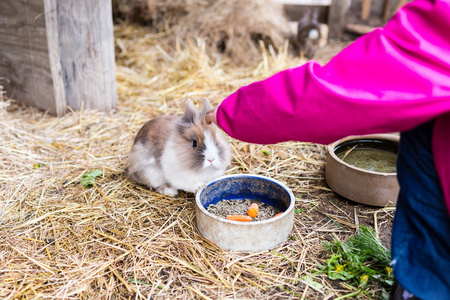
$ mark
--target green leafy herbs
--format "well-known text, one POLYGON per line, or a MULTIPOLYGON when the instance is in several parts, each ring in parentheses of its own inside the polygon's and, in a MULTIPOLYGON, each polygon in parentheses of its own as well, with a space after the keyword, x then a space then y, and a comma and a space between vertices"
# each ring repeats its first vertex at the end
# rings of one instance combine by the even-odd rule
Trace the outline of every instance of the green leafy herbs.
POLYGON ((326 265, 322 267, 322 272, 326 273, 330 279, 346 281, 351 280, 361 293, 369 285, 377 281, 381 283, 384 288, 390 289, 394 282, 392 271, 389 266, 390 260, 390 251, 384 247, 372 229, 362 225, 359 228, 359 233, 345 241, 339 241, 335 240, 332 242, 324 244, 324 248, 331 252, 331 257, 327 258, 326 265))
POLYGON ((323 285, 318 282, 317 282, 310 276, 306 275, 299 278, 315 290, 320 291, 323 289, 323 285))
POLYGON ((103 175, 103 171, 98 169, 96 170, 90 171, 84 174, 81 179, 80 184, 87 188, 89 188, 93 186, 95 182, 95 178, 99 176, 103 175))

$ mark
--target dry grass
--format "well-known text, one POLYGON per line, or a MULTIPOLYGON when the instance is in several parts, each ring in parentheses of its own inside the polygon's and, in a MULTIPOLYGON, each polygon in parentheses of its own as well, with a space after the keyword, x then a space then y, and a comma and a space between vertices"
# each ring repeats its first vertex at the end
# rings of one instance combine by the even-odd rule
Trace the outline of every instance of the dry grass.
POLYGON ((30 108, 25 108, 13 102, 2 101, 0 109, 0 198, 0 298, 5 299, 330 299, 352 292, 348 286, 333 285, 322 275, 316 273, 318 262, 324 262, 321 242, 332 237, 341 238, 353 232, 356 224, 375 214, 376 228, 388 228, 392 213, 381 210, 348 204, 328 190, 323 180, 324 146, 294 142, 275 145, 250 145, 230 139, 234 152, 233 162, 227 173, 249 173, 266 175, 286 183, 296 195, 296 208, 304 211, 295 215, 295 228, 289 240, 274 249, 258 253, 240 253, 223 251, 199 235, 195 227, 194 195, 183 193, 175 198, 168 198, 133 183, 124 175, 124 163, 134 137, 140 127, 151 117, 164 113, 179 114, 187 97, 198 100, 205 96, 216 104, 227 95, 242 85, 264 78, 277 71, 304 62, 287 56, 287 51, 282 49, 279 54, 264 52, 262 62, 250 68, 230 68, 225 60, 214 62, 206 55, 204 42, 200 40, 176 48, 170 55, 161 43, 161 34, 153 35, 142 28, 124 25, 116 27, 117 49, 117 80, 120 100, 117 109, 109 114, 92 111, 70 112, 62 118, 55 118, 30 108), (100 168, 104 173, 92 188, 85 188, 79 183, 83 173, 100 168), (338 208, 326 209, 328 201, 338 208), (346 204, 354 214, 343 210, 346 204), (263 154, 263 150, 270 150, 270 155, 263 154))

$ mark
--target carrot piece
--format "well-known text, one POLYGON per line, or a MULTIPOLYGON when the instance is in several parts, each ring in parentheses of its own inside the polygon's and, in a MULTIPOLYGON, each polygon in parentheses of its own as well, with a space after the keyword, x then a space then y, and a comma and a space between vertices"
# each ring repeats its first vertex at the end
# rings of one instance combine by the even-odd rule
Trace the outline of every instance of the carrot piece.
POLYGON ((250 217, 255 218, 257 215, 259 211, 259 207, 257 203, 252 203, 249 208, 247 212, 247 213, 250 217))
POLYGON ((237 221, 248 222, 252 221, 252 218, 250 216, 244 215, 227 215, 226 219, 229 220, 237 221))
POLYGON ((281 212, 277 213, 277 214, 273 216, 273 218, 279 216, 283 214, 285 212, 281 212))

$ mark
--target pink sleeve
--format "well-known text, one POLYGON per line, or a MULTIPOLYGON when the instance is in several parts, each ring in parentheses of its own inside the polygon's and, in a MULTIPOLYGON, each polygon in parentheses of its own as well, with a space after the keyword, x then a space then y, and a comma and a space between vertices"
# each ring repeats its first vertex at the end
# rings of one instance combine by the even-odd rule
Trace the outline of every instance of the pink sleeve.
POLYGON ((300 67, 282 71, 267 79, 241 88, 224 100, 219 107, 217 113, 218 123, 230 136, 246 142, 265 144, 293 140, 326 144, 348 135, 408 130, 418 125, 450 110, 450 5, 449 1, 424 1, 418 0, 403 7, 386 26, 361 37, 333 58, 329 63, 324 66, 312 61, 300 67))

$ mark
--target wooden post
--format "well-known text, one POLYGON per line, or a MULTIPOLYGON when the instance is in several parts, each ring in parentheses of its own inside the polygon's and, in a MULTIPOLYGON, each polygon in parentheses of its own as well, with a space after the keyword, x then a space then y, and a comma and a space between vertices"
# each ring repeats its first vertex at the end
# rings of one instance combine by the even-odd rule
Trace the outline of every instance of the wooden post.
POLYGON ((115 106, 116 100, 115 62, 111 4, 111 0, 62 0, 51 0, 58 2, 57 11, 59 30, 59 37, 61 45, 61 54, 62 70, 65 81, 67 104, 75 109, 79 109, 84 101, 84 108, 97 109, 104 111, 109 111, 115 106))
POLYGON ((367 20, 370 14, 371 6, 371 0, 363 0, 362 4, 361 17, 362 20, 367 20))
POLYGON ((391 12, 392 8, 391 2, 390 0, 386 0, 384 1, 383 14, 383 21, 386 22, 388 21, 391 16, 391 12))
POLYGON ((67 105, 76 111, 82 107, 104 111, 108 111, 115 107, 117 99, 115 74, 114 43, 111 4, 111 0, 0 0, 0 48, 2 52, 0 59, 0 77, 7 78, 0 83, 5 87, 7 95, 21 102, 47 111, 53 115, 62 116, 67 110, 67 105))
POLYGON ((328 39, 341 39, 344 27, 345 27, 345 17, 347 10, 347 0, 332 0, 329 11, 328 23, 329 29, 329 34, 328 39))

